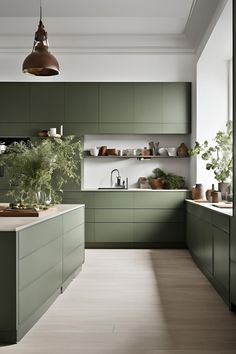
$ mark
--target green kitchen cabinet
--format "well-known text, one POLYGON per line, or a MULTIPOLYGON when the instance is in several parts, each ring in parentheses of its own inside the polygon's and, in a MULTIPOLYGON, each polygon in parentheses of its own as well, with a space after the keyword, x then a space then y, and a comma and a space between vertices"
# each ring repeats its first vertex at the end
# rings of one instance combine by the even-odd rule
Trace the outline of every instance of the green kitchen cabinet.
POLYGON ((66 202, 84 203, 86 208, 85 213, 86 222, 85 227, 85 233, 86 247, 91 248, 109 248, 118 247, 127 248, 134 247, 138 248, 147 247, 185 247, 185 220, 184 199, 189 196, 189 191, 162 191, 164 192, 144 191, 81 191, 76 193, 66 193, 66 202))
POLYGON ((231 260, 230 263, 230 305, 232 309, 232 310, 236 311, 236 262, 235 262, 231 260))
POLYGON ((135 108, 134 119, 135 123, 153 123, 162 125, 163 121, 163 87, 162 83, 134 83, 134 110, 135 108))
POLYGON ((90 124, 94 124, 98 123, 99 99, 99 83, 65 83, 65 123, 85 123, 88 128, 90 124))
POLYGON ((218 289, 221 293, 226 302, 228 302, 229 292, 229 234, 213 226, 213 234, 214 246, 213 250, 214 256, 214 277, 218 286, 218 289))
MULTIPOLYGON (((30 83, 30 123, 42 123, 46 124, 49 130, 48 124, 51 123, 57 124, 58 129, 59 125, 64 123, 65 117, 65 113, 64 84, 60 83, 30 83)), ((41 130, 46 127, 41 126, 41 130)))
MULTIPOLYGON (((55 299, 65 288, 81 268, 84 261, 84 207, 69 206, 57 211, 48 211, 48 219, 41 214, 35 224, 27 220, 28 224, 24 225, 24 220, 19 220, 19 229, 9 223, 10 226, 8 231, 0 231, 0 281, 3 285, 0 294, 0 343, 15 343, 23 337, 27 332, 43 314, 55 299), (15 229, 15 231, 9 231, 15 229)), ((13 225, 17 224, 16 220, 13 225)))
POLYGON ((134 100, 133 83, 100 83, 100 95, 99 120, 100 124, 103 123, 132 123, 134 119, 134 100))
POLYGON ((230 216, 216 211, 189 201, 186 204, 187 215, 186 230, 186 237, 187 245, 194 259, 199 267, 211 282, 227 304, 229 304, 229 292, 230 284, 229 286, 230 271, 229 267, 230 257, 230 249, 229 232, 230 216))
MULTIPOLYGON (((169 125, 174 127, 179 124, 183 127, 185 126, 187 131, 182 133, 186 133, 190 130, 191 114, 191 87, 189 83, 179 82, 173 82, 169 83, 163 83, 163 125, 169 125)), ((176 131, 173 129, 173 134, 176 131)))
MULTIPOLYGON (((0 83, 0 89, 1 115, 0 119, 1 123, 15 123, 14 126, 10 126, 12 129, 12 131, 5 135, 13 135, 15 130, 15 135, 19 134, 15 124, 20 123, 24 123, 29 124, 30 116, 30 91, 28 83, 19 83, 15 82, 13 83, 0 83)), ((4 135, 1 128, 1 135, 4 135)))

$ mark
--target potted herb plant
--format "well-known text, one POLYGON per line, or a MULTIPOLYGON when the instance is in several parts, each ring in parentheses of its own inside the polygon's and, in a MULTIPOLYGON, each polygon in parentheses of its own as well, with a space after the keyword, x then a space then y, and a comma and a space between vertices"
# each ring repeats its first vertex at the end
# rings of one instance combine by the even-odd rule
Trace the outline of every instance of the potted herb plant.
POLYGON ((183 189, 185 184, 183 176, 179 176, 172 173, 166 173, 162 170, 159 168, 157 168, 153 170, 153 175, 148 178, 152 189, 183 189))
POLYGON ((213 139, 214 143, 213 145, 209 145, 209 143, 206 139, 202 144, 196 141, 194 147, 189 150, 189 155, 192 156, 200 154, 202 159, 206 162, 206 170, 213 170, 214 174, 214 178, 218 181, 218 187, 224 196, 226 188, 228 187, 232 179, 232 169, 233 165, 232 148, 233 139, 232 136, 232 121, 228 120, 226 124, 226 131, 218 131, 213 139))
POLYGON ((62 186, 69 180, 73 180, 79 183, 80 179, 78 171, 82 154, 81 144, 79 140, 73 136, 68 136, 61 138, 48 138, 35 143, 14 143, 7 147, 5 153, 0 155, 0 166, 3 166, 9 179, 9 190, 7 194, 15 205, 28 206, 33 206, 46 208, 51 204, 59 203, 62 199, 62 186))

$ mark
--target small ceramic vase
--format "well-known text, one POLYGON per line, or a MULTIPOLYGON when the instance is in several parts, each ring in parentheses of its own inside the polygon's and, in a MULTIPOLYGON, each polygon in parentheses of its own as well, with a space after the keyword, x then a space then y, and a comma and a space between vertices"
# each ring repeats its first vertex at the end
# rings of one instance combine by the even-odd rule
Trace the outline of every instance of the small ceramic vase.
POLYGON ((197 185, 193 186, 192 191, 192 199, 194 200, 203 199, 205 198, 204 189, 202 184, 195 184, 197 185))
POLYGON ((187 157, 188 155, 188 149, 186 145, 184 144, 186 143, 181 143, 179 147, 177 149, 177 156, 182 157, 187 157))

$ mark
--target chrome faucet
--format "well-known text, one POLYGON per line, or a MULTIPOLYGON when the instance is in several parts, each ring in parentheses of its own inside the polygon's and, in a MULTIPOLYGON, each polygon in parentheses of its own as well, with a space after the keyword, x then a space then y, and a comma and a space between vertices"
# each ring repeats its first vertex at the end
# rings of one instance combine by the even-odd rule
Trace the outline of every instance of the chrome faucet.
POLYGON ((117 181, 116 186, 120 186, 121 185, 120 182, 121 181, 120 174, 118 169, 113 169, 111 172, 111 180, 110 178, 111 187, 113 187, 113 173, 116 172, 117 172, 117 181))

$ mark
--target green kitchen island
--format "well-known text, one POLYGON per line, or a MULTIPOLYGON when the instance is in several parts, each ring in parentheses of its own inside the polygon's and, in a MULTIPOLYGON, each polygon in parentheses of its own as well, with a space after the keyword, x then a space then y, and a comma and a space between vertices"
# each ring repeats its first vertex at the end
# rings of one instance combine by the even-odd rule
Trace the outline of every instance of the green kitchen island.
POLYGON ((69 204, 65 205, 61 204, 40 213, 39 217, 0 217, 0 281, 1 285, 0 298, 0 343, 15 343, 21 339, 51 305, 57 296, 61 293, 80 270, 84 261, 84 205, 80 204, 76 205, 69 204))

